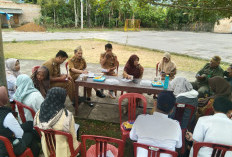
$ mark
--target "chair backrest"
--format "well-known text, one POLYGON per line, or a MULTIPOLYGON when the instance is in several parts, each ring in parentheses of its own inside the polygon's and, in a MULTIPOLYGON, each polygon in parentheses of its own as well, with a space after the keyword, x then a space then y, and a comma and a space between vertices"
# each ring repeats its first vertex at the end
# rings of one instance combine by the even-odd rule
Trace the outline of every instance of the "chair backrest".
POLYGON ((160 62, 159 61, 156 65, 156 76, 158 76, 158 67, 160 62))
POLYGON ((177 157, 178 155, 178 153, 174 151, 169 150, 157 147, 144 144, 134 142, 133 144, 134 148, 134 157, 137 157, 137 150, 138 146, 140 148, 146 149, 148 152, 148 156, 146 157, 160 157, 160 154, 163 153, 172 155, 172 157, 177 157))
POLYGON ((88 140, 95 141, 95 151, 94 149, 95 154, 92 154, 93 156, 98 157, 106 157, 106 153, 108 149, 107 150, 107 145, 109 148, 109 143, 116 144, 117 146, 118 156, 116 157, 123 157, 124 149, 124 144, 123 140, 109 137, 102 136, 90 135, 83 135, 81 136, 82 142, 82 148, 81 155, 82 153, 83 157, 86 157, 86 151, 87 153, 86 146, 86 141, 88 140))
POLYGON ((232 151, 232 146, 220 144, 213 143, 199 142, 194 142, 193 149, 193 157, 197 157, 197 155, 201 147, 209 147, 213 149, 211 157, 224 157, 226 152, 228 151, 232 151))
POLYGON ((39 68, 41 67, 39 66, 34 66, 32 69, 32 74, 39 68))
POLYGON ((47 147, 50 154, 50 157, 55 157, 56 155, 56 142, 55 135, 62 135, 66 137, 67 138, 67 142, 68 142, 71 155, 71 157, 72 157, 76 156, 79 151, 80 147, 79 147, 75 150, 73 146, 73 138, 71 134, 66 132, 50 129, 46 130, 41 129, 35 126, 34 128, 39 132, 43 132, 45 137, 47 147))
POLYGON ((0 142, 1 140, 4 144, 9 156, 12 157, 16 157, 14 153, 12 145, 8 138, 4 137, 5 136, 0 136, 0 142))
MULTIPOLYGON (((25 105, 18 101, 14 100, 15 104, 16 105, 18 109, 18 113, 21 119, 22 123, 25 123, 26 121, 25 112, 24 114, 24 109, 25 109, 29 110, 33 118, 34 118, 35 114, 36 114, 34 110, 31 108, 25 105)), ((13 106, 12 108, 14 108, 13 106)))
POLYGON ((68 66, 68 62, 66 62, 65 65, 66 71, 68 76, 68 70, 69 72, 68 66))
MULTIPOLYGON (((8 138, 4 137, 5 136, 0 136, 0 142, 1 140, 4 144, 9 157, 16 157, 15 153, 14 155, 13 147, 11 143, 8 138)), ((30 148, 27 148, 22 154, 17 157, 33 157, 33 154, 30 148)))
POLYGON ((121 95, 119 98, 119 106, 120 122, 121 125, 122 121, 122 102, 124 99, 128 99, 128 121, 134 121, 136 118, 136 102, 139 98, 140 99, 142 100, 143 108, 143 114, 146 114, 146 110, 147 104, 146 98, 141 94, 135 93, 128 93, 121 95))
POLYGON ((187 127, 190 123, 196 107, 188 104, 175 103, 177 104, 175 104, 176 110, 174 118, 175 119, 178 121, 179 121, 180 125, 183 121, 183 118, 185 109, 187 109, 191 110, 187 125, 187 127))

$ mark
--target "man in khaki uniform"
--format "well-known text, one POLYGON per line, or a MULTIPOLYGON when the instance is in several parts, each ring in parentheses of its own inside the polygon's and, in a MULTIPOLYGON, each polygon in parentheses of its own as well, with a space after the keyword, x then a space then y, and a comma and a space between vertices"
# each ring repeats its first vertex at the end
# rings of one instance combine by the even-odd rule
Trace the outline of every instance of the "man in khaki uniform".
MULTIPOLYGON (((75 80, 79 77, 80 74, 86 74, 89 72, 86 69, 87 65, 85 60, 82 56, 83 52, 81 46, 77 47, 74 51, 74 55, 71 59, 70 58, 68 62, 70 74, 74 81, 75 80)), ((87 88, 87 101, 91 101, 90 96, 91 98, 91 93, 92 89, 91 88, 87 88)), ((100 91, 95 89, 96 93, 97 96, 103 98, 105 97, 100 91)), ((93 105, 92 103, 88 103, 90 104, 88 105, 92 107, 93 105)))
POLYGON ((49 60, 44 63, 43 66, 47 67, 49 71, 50 79, 50 87, 60 87, 66 89, 68 95, 71 101, 74 103, 75 86, 73 81, 71 77, 65 74, 61 74, 60 71, 60 64, 62 64, 68 57, 67 53, 64 51, 60 50, 56 55, 56 57, 49 60))
MULTIPOLYGON (((109 43, 105 45, 105 53, 102 53, 100 57, 100 62, 102 69, 103 67, 102 71, 105 75, 112 76, 116 76, 119 74, 115 73, 115 70, 118 70, 119 63, 117 59, 117 57, 112 51, 112 45, 109 43)), ((109 94, 111 98, 115 98, 116 97, 114 92, 113 91, 109 91, 109 94)), ((102 92, 103 94, 103 89, 102 92)))

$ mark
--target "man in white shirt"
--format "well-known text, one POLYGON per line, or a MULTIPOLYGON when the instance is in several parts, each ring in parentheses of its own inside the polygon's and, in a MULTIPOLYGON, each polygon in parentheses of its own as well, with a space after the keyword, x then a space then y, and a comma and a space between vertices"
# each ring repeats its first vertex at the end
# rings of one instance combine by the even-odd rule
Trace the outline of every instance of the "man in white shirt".
MULTIPOLYGON (((175 148, 180 148, 182 145, 182 134, 181 129, 179 124, 180 123, 175 120, 168 118, 168 115, 172 110, 175 104, 176 100, 175 95, 174 97, 173 92, 169 91, 163 91, 158 95, 157 104, 155 101, 154 105, 155 109, 153 115, 139 115, 134 123, 134 124, 130 133, 130 136, 131 140, 137 141, 139 143, 155 146, 162 148, 167 149, 174 151, 175 151, 175 148)), ((137 157, 147 157, 147 150, 140 148, 139 148, 137 153, 137 157)), ((161 157, 170 157, 170 155, 166 154, 161 154, 161 157)))
MULTIPOLYGON (((230 119, 231 115, 230 113, 229 115, 229 111, 232 110, 232 102, 225 97, 217 97, 214 102, 213 106, 214 110, 214 115, 201 117, 198 121, 194 130, 193 135, 189 132, 187 132, 186 136, 187 140, 199 142, 205 142, 222 144, 227 145, 232 145, 232 120, 230 119)), ((210 148, 205 147, 200 149, 197 156, 200 157, 211 157, 212 151, 213 150, 210 148)), ((227 152, 225 156, 226 157, 230 157, 232 156, 232 152, 227 152)), ((192 148, 190 153, 190 157, 194 156, 193 155, 193 148, 192 148)))

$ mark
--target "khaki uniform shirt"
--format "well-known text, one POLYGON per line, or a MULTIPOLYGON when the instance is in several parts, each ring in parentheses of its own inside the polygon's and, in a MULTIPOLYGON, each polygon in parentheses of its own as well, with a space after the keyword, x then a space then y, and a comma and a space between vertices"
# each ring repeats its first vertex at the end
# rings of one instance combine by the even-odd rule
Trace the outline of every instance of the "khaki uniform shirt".
POLYGON ((50 77, 60 77, 60 64, 55 63, 54 58, 53 58, 49 60, 44 63, 43 66, 47 67, 49 71, 50 77))
MULTIPOLYGON (((119 63, 118 62, 117 57, 113 52, 112 55, 108 55, 106 60, 104 64, 101 64, 101 67, 104 69, 108 69, 112 68, 116 66, 118 66, 119 63)), ((115 75, 115 73, 113 70, 112 72, 104 73, 107 75, 115 75)), ((104 59, 104 58, 106 54, 106 52, 104 53, 102 53, 100 57, 100 59, 104 59)))
POLYGON ((75 73, 71 71, 71 68, 74 68, 78 70, 82 70, 86 69, 87 65, 86 62, 84 58, 79 59, 75 56, 73 56, 70 60, 69 58, 68 65, 69 65, 69 69, 71 77, 75 80, 80 74, 75 73))

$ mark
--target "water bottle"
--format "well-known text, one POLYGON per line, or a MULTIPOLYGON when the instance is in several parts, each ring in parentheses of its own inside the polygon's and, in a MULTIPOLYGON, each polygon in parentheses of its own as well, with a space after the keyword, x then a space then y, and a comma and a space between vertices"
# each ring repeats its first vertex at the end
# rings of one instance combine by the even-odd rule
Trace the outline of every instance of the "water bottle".
POLYGON ((169 75, 166 75, 165 78, 164 85, 164 89, 168 89, 169 81, 169 75))

